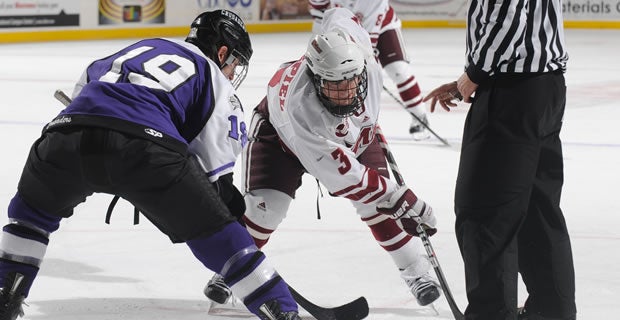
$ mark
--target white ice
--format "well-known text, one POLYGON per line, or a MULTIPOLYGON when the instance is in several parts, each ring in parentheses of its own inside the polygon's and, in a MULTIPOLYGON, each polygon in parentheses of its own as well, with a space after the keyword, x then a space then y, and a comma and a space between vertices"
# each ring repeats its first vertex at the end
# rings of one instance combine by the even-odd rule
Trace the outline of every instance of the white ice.
MULTIPOLYGON (((208 315, 209 303, 201 292, 212 274, 196 261, 184 244, 174 245, 143 217, 139 225, 132 225, 133 208, 122 200, 117 207, 111 225, 104 224, 104 214, 112 196, 97 194, 77 208, 73 217, 62 222, 60 230, 51 236, 46 258, 29 296, 25 319, 84 320, 131 319, 219 319, 226 320, 235 318, 208 315)), ((562 136, 564 145, 565 181, 562 203, 572 238, 576 275, 578 319, 616 319, 620 313, 620 253, 620 206, 618 196, 620 153, 620 61, 620 30, 584 30, 568 29, 566 35, 570 58, 567 76, 568 102, 562 136)), ((375 242, 367 228, 357 217, 348 201, 327 196, 320 199, 321 220, 316 219, 317 184, 311 177, 306 177, 286 219, 264 250, 284 278, 294 287, 316 303, 328 306, 344 303, 362 295, 369 299, 371 320, 452 319, 446 300, 442 298, 436 303, 439 313, 417 305, 388 256, 375 242)), ((51 96, 57 88, 71 93, 73 84, 90 61, 114 52, 134 40, 99 41, 0 45, 0 139, 2 166, 0 172, 0 203, 6 207, 14 193, 30 145, 39 136, 42 126, 61 110, 61 105, 51 96)), ((436 210, 440 232, 431 239, 456 300, 462 310, 466 307, 463 267, 454 233, 453 195, 463 123, 468 107, 464 104, 452 112, 436 111, 430 118, 432 128, 452 145, 446 148, 436 139, 421 143, 413 143, 406 132, 411 119, 389 95, 383 93, 381 123, 406 182, 436 210)), ((445 82, 456 80, 463 68, 464 33, 462 29, 413 29, 404 31, 404 39, 418 79, 425 93, 445 82)), ((270 76, 281 62, 302 56, 309 33, 253 34, 254 53, 249 74, 239 93, 247 112, 262 98, 270 76)), ((521 289, 520 304, 524 301, 526 294, 521 289)), ((2 214, 0 225, 6 224, 6 215, 2 214)), ((393 91, 393 84, 386 80, 386 85, 393 91)))

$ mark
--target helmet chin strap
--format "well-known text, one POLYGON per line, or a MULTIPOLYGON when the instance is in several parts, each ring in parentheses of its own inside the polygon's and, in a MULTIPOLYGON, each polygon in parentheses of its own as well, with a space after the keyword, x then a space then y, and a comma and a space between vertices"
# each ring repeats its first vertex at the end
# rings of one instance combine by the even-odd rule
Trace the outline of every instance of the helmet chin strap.
POLYGON ((221 69, 223 69, 229 62, 231 55, 229 51, 228 53, 228 47, 226 46, 222 46, 217 49, 217 57, 220 70, 221 69))
POLYGON ((217 57, 219 64, 220 70, 223 70, 226 66, 231 65, 235 67, 231 70, 234 74, 233 79, 231 82, 236 90, 247 76, 248 64, 243 62, 248 60, 243 55, 235 50, 231 50, 226 46, 221 46, 217 51, 217 57), (237 68, 241 68, 240 70, 237 68))
POLYGON ((224 61, 221 66, 221 68, 222 68, 228 65, 231 65, 236 61, 234 60, 238 60, 231 52, 224 61))

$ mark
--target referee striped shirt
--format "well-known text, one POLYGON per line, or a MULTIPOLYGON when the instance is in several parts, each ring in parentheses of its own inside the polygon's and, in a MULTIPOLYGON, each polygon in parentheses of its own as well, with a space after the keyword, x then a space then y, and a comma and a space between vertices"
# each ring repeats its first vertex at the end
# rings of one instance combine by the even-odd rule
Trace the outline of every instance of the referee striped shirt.
POLYGON ((472 81, 479 84, 491 76, 498 73, 531 73, 550 72, 556 70, 565 71, 568 55, 565 48, 562 11, 562 0, 470 0, 470 6, 467 14, 466 63, 466 71, 472 81))

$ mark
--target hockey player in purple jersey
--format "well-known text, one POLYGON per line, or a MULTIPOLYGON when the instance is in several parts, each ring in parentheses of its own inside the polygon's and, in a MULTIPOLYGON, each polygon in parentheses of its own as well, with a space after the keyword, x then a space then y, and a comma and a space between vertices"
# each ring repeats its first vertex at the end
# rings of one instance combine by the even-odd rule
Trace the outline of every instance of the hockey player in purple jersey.
POLYGON ((247 308, 261 319, 280 320, 299 320, 297 306, 284 282, 237 219, 245 210, 244 200, 232 183, 232 168, 247 138, 243 109, 234 91, 244 79, 252 52, 249 36, 241 19, 231 11, 217 10, 199 15, 193 22, 186 40, 149 39, 137 42, 107 57, 91 63, 75 87, 72 103, 45 127, 40 138, 33 144, 18 185, 17 192, 8 207, 9 222, 3 229, 0 245, 0 320, 14 319, 23 314, 22 305, 42 263, 51 233, 57 230, 62 219, 72 216, 74 207, 94 193, 109 193, 127 200, 175 243, 186 243, 199 261, 212 271, 226 275, 227 282, 236 296, 240 296, 247 308))

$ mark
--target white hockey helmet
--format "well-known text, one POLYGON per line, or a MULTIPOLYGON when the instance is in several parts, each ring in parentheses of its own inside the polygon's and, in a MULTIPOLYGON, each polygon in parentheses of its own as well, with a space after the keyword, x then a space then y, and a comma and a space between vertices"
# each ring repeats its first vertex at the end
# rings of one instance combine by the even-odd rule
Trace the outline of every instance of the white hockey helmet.
POLYGON ((305 57, 318 96, 323 105, 332 114, 339 117, 347 117, 355 113, 362 105, 367 93, 367 78, 365 54, 363 50, 348 33, 340 29, 314 36, 309 43, 305 57))

